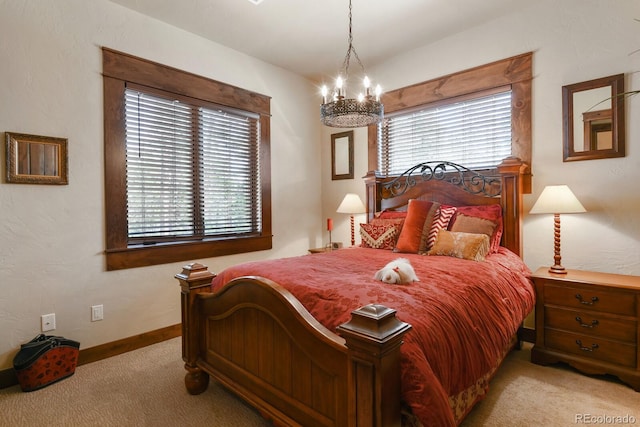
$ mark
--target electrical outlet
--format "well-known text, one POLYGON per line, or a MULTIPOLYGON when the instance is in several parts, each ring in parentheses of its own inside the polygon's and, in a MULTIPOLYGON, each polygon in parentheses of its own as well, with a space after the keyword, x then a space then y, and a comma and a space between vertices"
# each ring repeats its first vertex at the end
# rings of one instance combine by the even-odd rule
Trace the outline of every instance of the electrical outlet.
POLYGON ((103 320, 103 305, 95 305, 91 307, 91 321, 98 321, 103 320))
POLYGON ((51 313, 51 314, 42 315, 41 318, 41 328, 42 332, 46 332, 48 331, 55 330, 56 326, 55 313, 51 313))

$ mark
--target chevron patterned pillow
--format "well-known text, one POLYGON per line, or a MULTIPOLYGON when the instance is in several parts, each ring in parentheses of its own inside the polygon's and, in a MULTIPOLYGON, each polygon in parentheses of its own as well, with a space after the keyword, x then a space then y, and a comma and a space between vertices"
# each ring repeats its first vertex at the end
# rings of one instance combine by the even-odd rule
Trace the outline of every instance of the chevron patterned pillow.
POLYGON ((457 208, 453 206, 443 206, 441 205, 437 214, 434 216, 428 236, 427 241, 426 247, 421 249, 419 253, 422 254, 426 254, 433 246, 436 240, 439 231, 443 229, 447 229, 451 219, 455 213, 457 208))

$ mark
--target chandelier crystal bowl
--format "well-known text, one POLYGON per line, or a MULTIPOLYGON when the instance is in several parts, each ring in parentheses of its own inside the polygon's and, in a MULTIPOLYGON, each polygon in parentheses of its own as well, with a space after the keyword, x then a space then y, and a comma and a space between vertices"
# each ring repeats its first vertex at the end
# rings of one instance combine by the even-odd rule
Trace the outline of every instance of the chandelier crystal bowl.
POLYGON ((378 101, 372 99, 361 101, 354 99, 341 99, 336 101, 325 103, 321 105, 321 120, 324 125, 342 128, 354 128, 366 126, 380 122, 383 116, 383 105, 378 101))

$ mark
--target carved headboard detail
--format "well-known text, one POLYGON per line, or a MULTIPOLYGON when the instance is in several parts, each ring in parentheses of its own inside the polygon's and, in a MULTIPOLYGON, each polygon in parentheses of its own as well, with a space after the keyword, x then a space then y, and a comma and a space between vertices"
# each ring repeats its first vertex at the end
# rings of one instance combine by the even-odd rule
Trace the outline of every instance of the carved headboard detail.
POLYGON ((455 206, 501 204, 503 212, 503 230, 502 245, 520 256, 522 251, 521 238, 523 175, 528 166, 519 159, 514 157, 508 157, 496 169, 487 171, 475 171, 461 165, 445 161, 427 161, 414 166, 396 177, 384 177, 374 170, 365 175, 367 216, 368 222, 378 212, 386 209, 404 210, 410 199, 420 199, 434 201, 455 206))

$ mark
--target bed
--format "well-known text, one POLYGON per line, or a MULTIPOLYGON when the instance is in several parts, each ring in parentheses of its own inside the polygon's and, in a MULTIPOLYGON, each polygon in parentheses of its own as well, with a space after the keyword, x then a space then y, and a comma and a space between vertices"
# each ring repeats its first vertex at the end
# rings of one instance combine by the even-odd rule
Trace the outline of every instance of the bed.
POLYGON ((277 426, 456 426, 488 390, 488 383, 508 351, 516 345, 519 326, 533 308, 535 296, 528 269, 521 260, 522 173, 527 166, 514 157, 501 162, 494 174, 482 175, 450 162, 424 162, 393 179, 370 173, 366 176, 367 223, 361 226, 364 247, 351 247, 325 253, 239 264, 214 275, 203 264, 191 263, 175 276, 181 284, 182 327, 182 351, 186 369, 185 384, 189 393, 200 394, 207 388, 210 377, 249 403, 277 426), (383 283, 372 278, 377 269, 400 256, 410 261, 421 281, 398 285, 383 283), (483 234, 464 227, 484 225, 492 218, 496 227, 483 234), (406 231, 420 223, 421 240, 406 231), (449 211, 448 223, 435 225, 449 211), (390 238, 382 235, 391 230, 397 233, 390 238), (485 212, 500 213, 496 219, 485 212))

